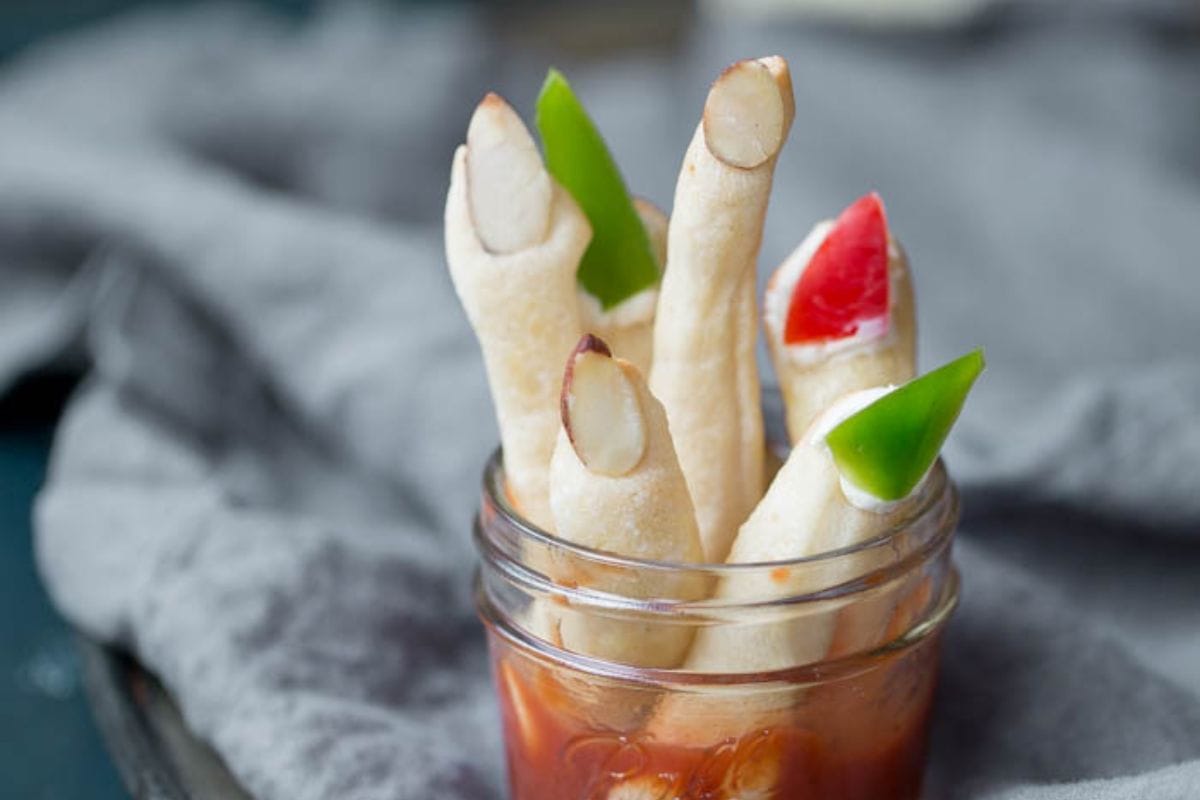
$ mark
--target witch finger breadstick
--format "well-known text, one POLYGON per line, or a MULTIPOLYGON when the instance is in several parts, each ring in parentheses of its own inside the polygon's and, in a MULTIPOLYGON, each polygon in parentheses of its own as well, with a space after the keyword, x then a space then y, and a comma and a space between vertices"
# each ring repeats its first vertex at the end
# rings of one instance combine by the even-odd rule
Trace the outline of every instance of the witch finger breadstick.
MULTIPOLYGON (((920 488, 984 363, 977 350, 899 388, 876 387, 848 395, 823 412, 794 448, 764 497, 739 532, 728 559, 730 564, 763 564, 821 555, 873 539, 907 517, 921 495, 920 488)), ((727 620, 699 629, 683 667, 689 671, 726 674, 765 673, 820 662, 827 658, 842 618, 835 600, 824 603, 787 606, 774 615, 727 620)), ((794 700, 785 693, 769 692, 754 695, 700 699, 674 695, 665 696, 648 725, 649 734, 679 740, 681 732, 692 746, 703 747, 784 722, 794 700)), ((764 608, 773 601, 804 596, 808 592, 837 586, 881 567, 878 556, 867 551, 840 556, 827 564, 811 563, 776 567, 766 583, 761 569, 722 577, 713 596, 719 602, 764 608)), ((879 615, 851 615, 851 624, 873 628, 846 636, 866 646, 880 643, 889 614, 879 608, 879 615)), ((764 793, 771 788, 771 769, 762 771, 764 793)))
MULTIPOLYGON (((602 340, 585 334, 569 359, 563 380, 561 402, 562 425, 550 470, 550 502, 557 536, 576 544, 640 560, 694 563, 704 560, 691 502, 668 429, 665 412, 649 391, 636 366, 614 356, 602 340)), ((691 630, 682 625, 673 627, 605 616, 595 610, 577 614, 562 610, 559 633, 563 648, 624 664, 665 668, 679 666, 690 642, 691 630)), ((694 600, 706 593, 706 582, 700 576, 644 570, 635 574, 551 575, 590 589, 612 592, 627 597, 694 600)))
POLYGON ((632 198, 604 140, 564 76, 553 68, 548 74, 537 100, 537 126, 545 148, 547 169, 576 199, 592 225, 593 237, 578 267, 579 291, 585 329, 602 337, 618 356, 634 363, 645 373, 651 367, 652 329, 660 274, 664 263, 666 219, 662 212, 648 202, 632 198))
POLYGON ((547 476, 559 425, 557 410, 562 364, 581 333, 575 286, 575 270, 591 236, 590 225, 572 198, 547 173, 529 133, 515 112, 498 95, 488 94, 476 109, 468 130, 467 141, 455 154, 445 213, 445 242, 451 277, 481 346, 500 431, 508 489, 525 516, 541 527, 551 527, 547 476))
POLYGON ((913 295, 905 254, 890 235, 882 202, 875 192, 854 201, 835 221, 820 222, 771 277, 764 296, 764 320, 769 346, 785 404, 789 439, 797 442, 818 414, 840 396, 867 387, 905 382, 915 375, 915 332, 913 295))
MULTIPOLYGON (((740 530, 729 555, 729 563, 756 563, 791 560, 827 553, 867 541, 887 530, 904 513, 933 463, 972 386, 984 366, 982 353, 976 350, 899 388, 877 387, 846 395, 821 414, 795 446, 761 502, 740 530)), ((783 623, 716 626, 701 631, 687 659, 688 669, 718 672, 761 672, 819 661, 827 653, 834 634, 832 615, 783 623)), ((727 599, 799 596, 812 587, 836 585, 836 577, 797 569, 780 574, 765 591, 757 576, 731 577, 720 582, 715 596, 727 599)), ((840 559, 839 569, 853 571, 863 565, 840 559)))
POLYGON ((664 404, 693 501, 707 559, 722 561, 739 526, 762 493, 764 439, 754 347, 757 331, 753 282, 776 157, 787 136, 794 111, 787 62, 777 57, 737 62, 720 75, 708 93, 703 116, 685 156, 677 184, 668 237, 669 264, 663 278, 654 330, 654 357, 650 377, 651 390, 664 404))

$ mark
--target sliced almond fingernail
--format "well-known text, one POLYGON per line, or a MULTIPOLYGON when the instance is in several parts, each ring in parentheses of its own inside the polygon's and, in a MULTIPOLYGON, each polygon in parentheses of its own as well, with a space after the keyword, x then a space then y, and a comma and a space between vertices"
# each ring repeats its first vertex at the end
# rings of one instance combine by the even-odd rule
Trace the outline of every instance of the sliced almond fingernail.
POLYGON ((722 72, 711 88, 704 108, 703 125, 706 146, 715 157, 734 168, 751 169, 772 159, 782 146, 787 126, 787 106, 771 68, 760 60, 750 59, 737 62, 722 72))
POLYGON ((488 251, 501 254, 516 252, 540 243, 547 236, 552 199, 552 184, 533 139, 518 115, 499 95, 488 93, 476 108, 468 128, 466 162, 468 186, 468 200, 476 234, 488 251))
POLYGON ((646 447, 646 427, 636 390, 625 370, 625 366, 613 358, 607 345, 597 337, 587 333, 581 340, 568 360, 564 376, 561 399, 562 422, 569 440, 583 465, 592 472, 615 477, 627 474, 642 460, 646 447))

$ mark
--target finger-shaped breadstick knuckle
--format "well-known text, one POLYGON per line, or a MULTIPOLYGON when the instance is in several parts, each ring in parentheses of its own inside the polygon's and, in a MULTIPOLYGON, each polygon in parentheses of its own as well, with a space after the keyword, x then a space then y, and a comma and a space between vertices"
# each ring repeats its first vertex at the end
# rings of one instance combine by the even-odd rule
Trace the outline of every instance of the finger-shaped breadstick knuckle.
POLYGON ((548 231, 553 193, 552 182, 530 133, 514 110, 498 95, 490 92, 478 105, 468 127, 466 166, 469 205, 477 236, 489 252, 502 254, 523 250, 544 240, 548 231))
POLYGON ((734 63, 719 76, 711 88, 704 108, 703 127, 706 145, 712 155, 729 166, 742 169, 752 169, 772 159, 782 146, 787 132, 790 97, 785 101, 780 86, 768 65, 759 60, 749 59, 734 63))
POLYGON ((560 406, 563 428, 581 463, 592 472, 615 477, 626 474, 635 468, 642 459, 646 449, 646 425, 636 390, 621 363, 614 359, 607 345, 594 335, 585 334, 568 360, 564 376, 560 406))

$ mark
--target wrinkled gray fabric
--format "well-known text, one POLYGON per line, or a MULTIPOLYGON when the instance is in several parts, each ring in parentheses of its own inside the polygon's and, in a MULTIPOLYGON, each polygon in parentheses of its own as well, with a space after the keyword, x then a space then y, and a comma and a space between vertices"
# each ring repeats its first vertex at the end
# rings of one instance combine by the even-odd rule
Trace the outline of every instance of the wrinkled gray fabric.
POLYGON ((64 418, 36 517, 39 564, 54 602, 77 627, 133 650, 176 695, 193 730, 213 744, 246 787, 263 800, 501 797, 501 751, 482 638, 470 605, 470 526, 482 463, 496 437, 479 357, 444 271, 438 221, 450 155, 482 90, 499 88, 525 112, 548 60, 570 72, 638 192, 669 205, 678 163, 712 75, 734 57, 780 51, 793 62, 798 119, 777 178, 759 272, 783 258, 813 223, 872 186, 879 189, 915 267, 926 366, 982 343, 991 364, 947 451, 967 504, 957 552, 966 591, 948 637, 931 760, 929 797, 1001 800, 1200 797, 1200 286, 1195 241, 1200 213, 1200 44, 1164 26, 1171 4, 1160 3, 1152 19, 1112 13, 1068 24, 1034 14, 942 32, 858 35, 844 30, 699 25, 671 50, 578 62, 553 49, 506 52, 466 13, 408 18, 360 7, 337 8, 296 27, 232 7, 135 18, 37 48, 0 72, 0 386, 82 341, 94 367, 64 418))

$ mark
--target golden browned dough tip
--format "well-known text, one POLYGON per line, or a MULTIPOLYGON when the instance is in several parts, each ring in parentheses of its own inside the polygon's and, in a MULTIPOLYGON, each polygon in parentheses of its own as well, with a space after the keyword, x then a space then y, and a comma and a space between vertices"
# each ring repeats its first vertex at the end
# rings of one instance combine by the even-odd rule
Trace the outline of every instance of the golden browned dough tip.
POLYGON ((781 70, 790 87, 785 64, 775 64, 776 57, 767 60, 749 59, 736 62, 721 73, 710 90, 703 113, 703 126, 706 145, 712 154, 727 165, 742 169, 753 169, 774 157, 783 144, 789 123, 790 91, 786 100, 774 70, 781 70))
POLYGON ((515 111, 496 93, 488 93, 477 107, 468 127, 466 165, 469 206, 477 236, 489 252, 502 254, 520 251, 544 240, 548 234, 552 197, 552 184, 533 139, 515 111))
POLYGON ((592 334, 585 334, 569 358, 565 370, 560 403, 563 427, 569 441, 583 465, 592 472, 615 477, 629 473, 641 460, 646 448, 646 429, 636 391, 623 369, 604 342, 592 334))

